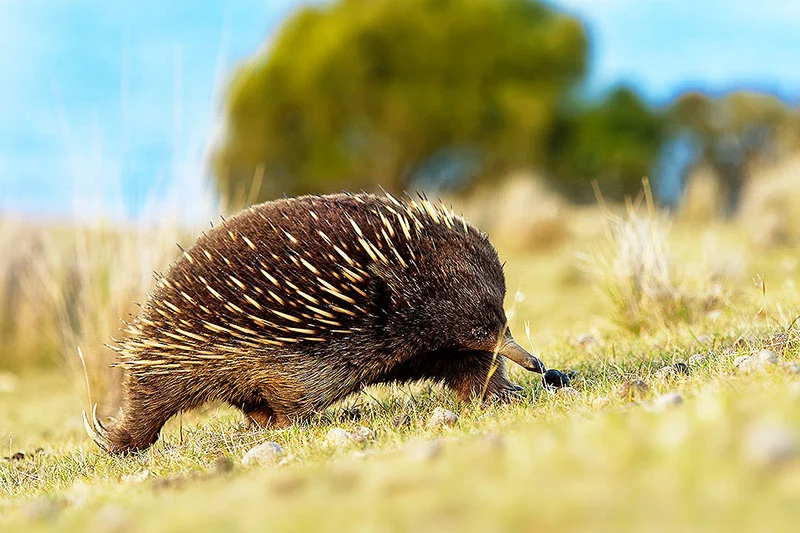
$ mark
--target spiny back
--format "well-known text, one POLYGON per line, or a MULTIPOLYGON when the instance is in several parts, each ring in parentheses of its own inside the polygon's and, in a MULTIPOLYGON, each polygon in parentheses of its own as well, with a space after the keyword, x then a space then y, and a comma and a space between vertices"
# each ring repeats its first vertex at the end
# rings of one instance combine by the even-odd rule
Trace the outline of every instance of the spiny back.
MULTIPOLYGON (((424 259, 447 250, 448 243, 467 241, 472 248, 487 246, 487 238, 444 206, 425 200, 401 202, 390 196, 345 195, 311 196, 269 202, 250 208, 200 237, 160 280, 140 315, 125 328, 126 338, 114 348, 120 353, 119 366, 146 373, 192 372, 199 365, 239 358, 261 351, 287 352, 307 350, 314 344, 350 337, 360 332, 381 313, 371 291, 376 271, 400 279, 402 273, 428 274, 424 259)), ((496 254, 487 261, 496 261, 496 254)))

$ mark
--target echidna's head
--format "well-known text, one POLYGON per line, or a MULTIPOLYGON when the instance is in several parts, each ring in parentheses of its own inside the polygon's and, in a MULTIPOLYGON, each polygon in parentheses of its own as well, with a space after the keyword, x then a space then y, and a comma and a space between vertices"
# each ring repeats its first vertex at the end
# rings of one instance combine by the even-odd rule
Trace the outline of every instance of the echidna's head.
POLYGON ((428 252, 420 257, 420 268, 398 277, 396 272, 385 272, 382 277, 387 285, 388 293, 384 305, 391 310, 392 329, 395 335, 411 343, 420 350, 426 352, 453 351, 469 351, 496 352, 532 371, 541 373, 546 370, 541 361, 519 346, 511 335, 503 305, 506 290, 503 270, 496 251, 487 238, 473 230, 462 238, 437 240, 428 252))

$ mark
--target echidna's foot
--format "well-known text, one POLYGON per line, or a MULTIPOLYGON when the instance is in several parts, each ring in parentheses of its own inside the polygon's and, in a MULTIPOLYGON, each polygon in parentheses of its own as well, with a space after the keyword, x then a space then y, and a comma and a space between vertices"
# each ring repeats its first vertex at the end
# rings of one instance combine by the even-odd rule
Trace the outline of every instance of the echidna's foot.
POLYGON ((158 438, 161 429, 166 420, 160 421, 154 420, 140 419, 132 424, 130 418, 124 418, 107 428, 96 415, 96 404, 93 409, 91 420, 83 412, 84 425, 88 435, 100 448, 109 453, 116 454, 126 454, 145 450, 151 446, 158 438))
POLYGON ((504 384, 502 384, 498 387, 487 388, 486 393, 483 398, 485 403, 506 403, 523 399, 524 397, 523 392, 525 388, 508 381, 504 384))
POLYGON ((448 386, 455 391, 459 401, 465 402, 477 398, 486 403, 507 402, 522 398, 523 388, 509 381, 506 373, 504 357, 495 358, 490 354, 474 354, 471 359, 468 371, 461 370, 461 372, 448 376, 445 381, 448 386))

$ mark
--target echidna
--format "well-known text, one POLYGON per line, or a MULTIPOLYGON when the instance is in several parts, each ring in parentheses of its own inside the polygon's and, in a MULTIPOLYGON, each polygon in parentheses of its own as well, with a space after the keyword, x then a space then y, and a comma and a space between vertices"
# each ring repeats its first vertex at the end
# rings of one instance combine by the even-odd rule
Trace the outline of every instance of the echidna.
POLYGON ((515 342, 508 329, 504 309, 505 279, 498 255, 486 236, 442 205, 435 205, 426 199, 401 201, 389 196, 339 194, 285 199, 252 206, 200 237, 160 279, 142 311, 124 330, 125 338, 114 345, 120 356, 116 364, 124 369, 122 415, 116 423, 105 429, 95 414, 85 425, 92 439, 107 452, 118 453, 145 449, 154 443, 169 417, 212 400, 222 400, 241 409, 253 424, 277 429, 301 420, 368 385, 427 379, 442 382, 455 391, 460 401, 482 394, 485 399, 506 399, 520 390, 507 379, 504 356, 531 371, 544 372, 544 365, 515 342))

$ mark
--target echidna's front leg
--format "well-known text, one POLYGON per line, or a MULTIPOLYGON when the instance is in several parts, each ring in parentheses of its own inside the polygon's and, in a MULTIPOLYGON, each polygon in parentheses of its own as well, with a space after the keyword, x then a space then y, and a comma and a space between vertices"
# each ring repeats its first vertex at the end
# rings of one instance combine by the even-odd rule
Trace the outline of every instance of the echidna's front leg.
POLYGON ((468 401, 474 398, 482 397, 484 401, 509 401, 520 396, 521 387, 509 381, 505 366, 505 359, 501 356, 494 357, 491 353, 476 352, 468 356, 445 377, 445 384, 455 392, 459 401, 468 401))

